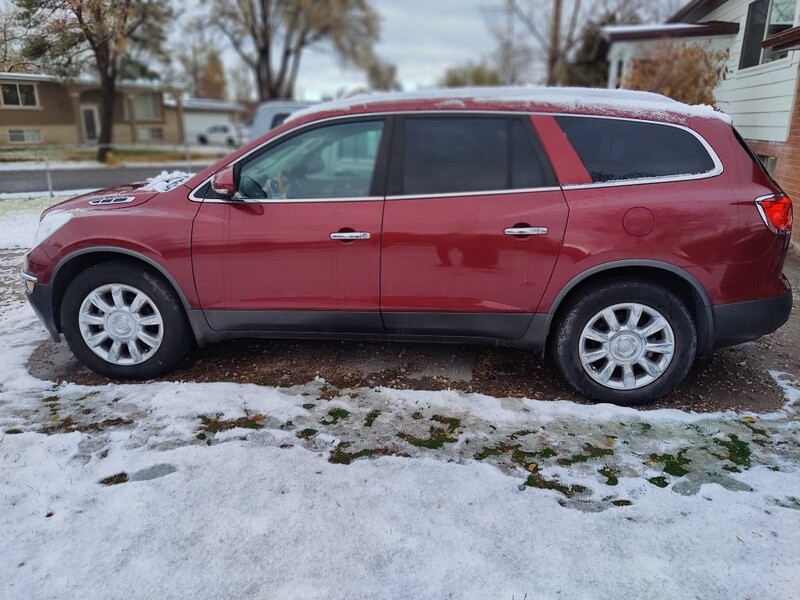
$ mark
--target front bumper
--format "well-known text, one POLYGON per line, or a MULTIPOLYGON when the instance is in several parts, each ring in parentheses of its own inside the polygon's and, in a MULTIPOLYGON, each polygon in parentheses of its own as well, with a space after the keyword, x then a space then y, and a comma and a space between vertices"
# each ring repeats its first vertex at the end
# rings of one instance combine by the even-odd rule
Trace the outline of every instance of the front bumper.
POLYGON ((793 299, 791 287, 787 282, 787 291, 776 297, 732 304, 714 306, 715 328, 715 348, 722 348, 736 345, 753 340, 773 332, 785 324, 789 317, 792 309, 793 299))
POLYGON ((22 272, 21 276, 26 285, 26 295, 37 316, 42 322, 52 338, 56 342, 61 342, 61 337, 56 322, 53 309, 52 286, 38 283, 35 278, 22 272))

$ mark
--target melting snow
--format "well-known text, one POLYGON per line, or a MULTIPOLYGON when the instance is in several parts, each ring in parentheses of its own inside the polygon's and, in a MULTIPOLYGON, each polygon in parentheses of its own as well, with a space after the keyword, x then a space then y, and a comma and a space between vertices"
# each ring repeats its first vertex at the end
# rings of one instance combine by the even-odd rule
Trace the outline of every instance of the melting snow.
POLYGON ((148 179, 142 187, 138 188, 138 191, 167 192, 177 187, 185 182, 192 177, 192 174, 179 171, 168 172, 164 171, 158 176, 148 179))

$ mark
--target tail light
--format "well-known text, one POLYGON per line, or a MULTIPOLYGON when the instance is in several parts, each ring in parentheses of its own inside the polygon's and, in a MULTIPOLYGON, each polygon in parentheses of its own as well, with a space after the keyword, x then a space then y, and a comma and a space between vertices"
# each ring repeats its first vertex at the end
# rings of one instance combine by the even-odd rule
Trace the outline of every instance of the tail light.
POLYGON ((792 229, 792 221, 793 217, 792 202, 790 198, 783 194, 775 194, 756 199, 756 205, 762 218, 767 226, 772 232, 782 234, 790 234, 792 229))

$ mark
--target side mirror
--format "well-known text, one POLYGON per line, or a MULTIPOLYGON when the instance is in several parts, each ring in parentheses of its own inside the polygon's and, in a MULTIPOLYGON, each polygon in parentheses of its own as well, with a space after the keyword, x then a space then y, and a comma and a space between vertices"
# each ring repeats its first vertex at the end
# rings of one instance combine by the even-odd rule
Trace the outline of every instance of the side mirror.
POLYGON ((214 192, 229 199, 233 197, 235 193, 235 188, 233 167, 229 166, 216 173, 212 179, 211 186, 214 192))

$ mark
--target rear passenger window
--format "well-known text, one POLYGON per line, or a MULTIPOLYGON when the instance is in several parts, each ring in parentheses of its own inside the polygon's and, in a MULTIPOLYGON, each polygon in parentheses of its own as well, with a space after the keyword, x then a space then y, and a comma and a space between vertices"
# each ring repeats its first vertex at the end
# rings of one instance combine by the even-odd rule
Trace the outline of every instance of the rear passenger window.
POLYGON ((715 164, 704 145, 691 133, 681 128, 660 124, 616 119, 570 116, 557 116, 556 120, 575 149, 594 182, 599 183, 651 178, 703 174, 714 170, 715 164))
POLYGON ((413 117, 404 119, 403 134, 403 159, 402 194, 409 195, 450 194, 548 187, 555 185, 554 176, 532 131, 518 118, 448 117, 443 118, 413 117))

